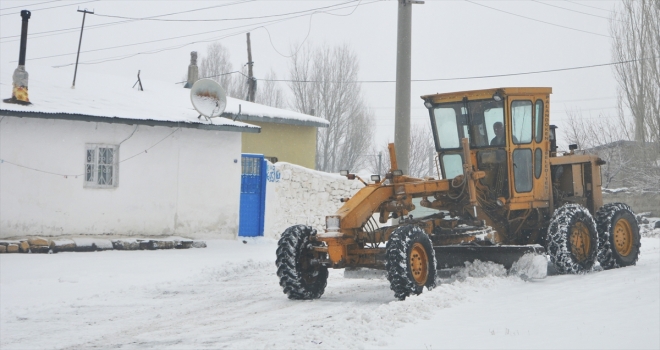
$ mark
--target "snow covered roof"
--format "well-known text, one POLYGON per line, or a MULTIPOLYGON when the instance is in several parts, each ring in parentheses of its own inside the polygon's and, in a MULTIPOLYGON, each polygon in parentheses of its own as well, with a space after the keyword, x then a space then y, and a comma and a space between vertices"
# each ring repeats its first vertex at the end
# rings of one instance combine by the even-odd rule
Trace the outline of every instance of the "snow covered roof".
POLYGON ((320 127, 329 127, 329 122, 325 119, 292 111, 282 109, 254 103, 229 97, 227 97, 227 106, 222 116, 224 117, 247 122, 262 122, 284 124, 320 127))
MULTIPOLYGON (((182 127, 226 131, 260 133, 260 127, 246 123, 233 121, 225 118, 213 118, 210 122, 203 118, 198 118, 199 114, 190 103, 189 90, 175 84, 142 78, 144 92, 132 87, 138 77, 133 78, 78 71, 75 90, 71 88, 73 77, 72 71, 27 64, 26 69, 29 74, 28 88, 31 105, 26 106, 0 102, 0 114, 39 118, 75 120, 112 123, 141 124, 156 126, 182 127)), ((11 97, 13 68, 3 63, 0 81, 0 92, 2 99, 11 97)))
MULTIPOLYGON (((127 77, 86 72, 79 69, 75 89, 70 88, 73 78, 72 69, 60 69, 29 64, 26 69, 29 74, 29 97, 32 105, 27 106, 5 103, 0 103, 0 115, 56 119, 79 120, 98 122, 154 125, 256 133, 260 132, 260 127, 243 122, 241 120, 265 121, 314 126, 321 124, 328 126, 325 120, 299 113, 228 98, 226 111, 223 117, 207 120, 203 117, 198 119, 199 114, 193 107, 190 100, 190 91, 177 84, 153 80, 142 75, 143 92, 133 87, 138 77, 127 77)), ((1 68, 0 87, 0 97, 3 99, 11 97, 13 72, 16 67, 4 63, 1 68)))

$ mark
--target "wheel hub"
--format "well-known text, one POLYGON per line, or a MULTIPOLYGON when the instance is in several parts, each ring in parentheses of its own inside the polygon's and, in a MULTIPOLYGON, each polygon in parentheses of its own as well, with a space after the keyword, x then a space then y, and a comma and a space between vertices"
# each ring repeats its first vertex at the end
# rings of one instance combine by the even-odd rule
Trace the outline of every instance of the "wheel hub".
POLYGON ((570 240, 571 244, 571 252, 576 259, 581 262, 587 260, 590 251, 591 245, 591 241, 589 231, 586 225, 582 222, 578 222, 571 230, 570 240))
POLYGON ((633 236, 632 232, 632 228, 629 222, 624 219, 620 219, 622 220, 618 220, 614 228, 614 245, 616 250, 621 256, 625 256, 629 255, 632 249, 633 236))
POLYGON ((412 275, 416 283, 421 286, 425 285, 427 281, 428 277, 428 257, 423 245, 419 243, 415 243, 411 249, 410 258, 410 264, 412 275))

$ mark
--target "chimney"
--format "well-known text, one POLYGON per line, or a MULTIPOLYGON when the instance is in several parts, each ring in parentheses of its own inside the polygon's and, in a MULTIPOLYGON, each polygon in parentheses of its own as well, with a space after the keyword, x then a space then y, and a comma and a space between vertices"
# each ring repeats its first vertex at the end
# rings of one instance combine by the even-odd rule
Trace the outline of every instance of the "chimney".
POLYGON ((198 75, 197 56, 197 52, 192 50, 191 55, 191 60, 190 64, 188 68, 188 75, 186 85, 185 83, 184 88, 191 88, 196 81, 199 80, 198 75))
POLYGON ((27 105, 31 104, 28 97, 28 79, 29 75, 25 69, 25 63, 26 51, 27 37, 28 21, 31 15, 31 12, 27 10, 22 10, 20 14, 22 18, 22 26, 20 42, 19 64, 13 74, 13 83, 12 98, 3 100, 3 102, 27 105))

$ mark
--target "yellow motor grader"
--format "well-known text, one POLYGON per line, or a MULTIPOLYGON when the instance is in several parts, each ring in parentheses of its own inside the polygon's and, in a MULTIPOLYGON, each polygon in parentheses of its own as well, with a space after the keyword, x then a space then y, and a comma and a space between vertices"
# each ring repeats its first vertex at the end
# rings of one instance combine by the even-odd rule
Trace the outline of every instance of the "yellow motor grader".
POLYGON ((526 253, 548 254, 558 273, 578 273, 590 271, 597 261, 604 270, 636 264, 641 246, 638 224, 630 207, 622 203, 603 205, 600 168, 605 162, 596 156, 575 154, 576 146, 571 145, 568 152, 557 152, 555 126, 549 124, 550 88, 529 88, 503 88, 427 95, 421 97, 429 111, 437 155, 438 178, 416 178, 405 175, 398 168, 393 144, 389 145, 391 168, 385 176, 372 175, 370 184, 347 171, 341 173, 351 179, 358 179, 366 185, 350 198, 342 199, 343 205, 334 215, 327 216, 325 233, 304 225, 292 226, 283 232, 278 244, 276 265, 281 287, 290 299, 312 299, 321 297, 327 284, 328 268, 353 268, 362 267, 385 270, 395 297, 401 300, 435 286, 436 272, 444 267, 463 266, 466 261, 494 261, 510 268, 515 261, 526 253), (417 206, 425 208, 428 215, 415 216, 417 206))

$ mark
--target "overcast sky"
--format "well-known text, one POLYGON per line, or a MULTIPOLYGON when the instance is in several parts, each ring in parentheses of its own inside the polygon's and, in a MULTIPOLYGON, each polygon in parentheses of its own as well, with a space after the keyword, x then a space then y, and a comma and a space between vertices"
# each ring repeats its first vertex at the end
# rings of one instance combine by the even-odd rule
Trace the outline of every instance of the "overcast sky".
MULTIPOLYGON (((337 45, 347 43, 359 56, 360 80, 395 80, 397 0, 330 1, 294 0, 154 1, 50 1, 46 0, 24 1, 0 0, 0 64, 4 67, 17 65, 21 19, 19 13, 22 8, 31 10, 26 68, 29 73, 31 65, 64 66, 56 69, 70 71, 72 77, 82 18, 77 8, 93 10, 96 15, 87 15, 78 71, 79 75, 94 71, 126 77, 126 85, 132 87, 139 69, 146 89, 150 80, 177 82, 185 77, 192 50, 204 55, 208 42, 219 41, 230 50, 233 66, 238 69, 247 62, 245 31, 251 32, 255 77, 261 78, 272 69, 281 78, 288 78, 288 55, 301 43, 337 45), (131 20, 105 16, 140 18, 155 16, 159 19, 196 21, 165 21, 131 20), (306 10, 319 9, 313 16, 306 10), (162 16, 183 10, 189 12, 162 16)), ((590 1, 529 0, 509 1, 426 0, 426 4, 413 6, 412 79, 451 79, 560 69, 611 63, 608 17, 619 2, 606 0, 590 1)), ((479 79, 442 80, 412 83, 412 123, 428 125, 428 114, 419 96, 432 93, 499 87, 528 86, 552 87, 551 106, 551 123, 561 126, 567 111, 581 109, 584 118, 598 119, 615 117, 617 85, 610 66, 547 73, 479 79)), ((363 83, 362 89, 369 106, 375 110, 378 142, 393 141, 395 83, 363 83)), ((2 90, 2 98, 10 97, 11 91, 2 90)))

